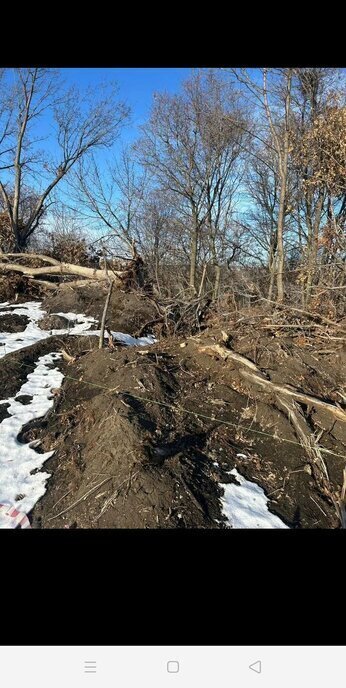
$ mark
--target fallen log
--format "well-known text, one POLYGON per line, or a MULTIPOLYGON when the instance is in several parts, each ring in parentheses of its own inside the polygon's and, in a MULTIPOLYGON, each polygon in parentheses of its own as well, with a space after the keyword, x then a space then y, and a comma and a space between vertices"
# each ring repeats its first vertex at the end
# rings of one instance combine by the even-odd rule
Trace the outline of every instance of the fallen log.
POLYGON ((7 257, 12 257, 10 258, 17 257, 22 257, 28 259, 32 258, 33 259, 38 259, 42 261, 42 262, 46 262, 52 265, 60 265, 60 261, 49 256, 44 255, 42 254, 20 253, 11 253, 1 254, 0 252, 0 256, 1 260, 7 260, 7 257))
POLYGON ((330 413, 339 420, 346 422, 346 413, 340 408, 310 395, 304 394, 287 385, 279 385, 271 382, 257 366, 253 362, 221 345, 217 344, 203 347, 199 347, 199 351, 212 354, 217 354, 225 360, 230 359, 240 363, 241 366, 238 372, 247 381, 258 385, 266 391, 275 395, 280 394, 287 396, 309 406, 313 406, 321 408, 330 413))
POLYGON ((48 289, 51 289, 56 290, 59 286, 59 284, 58 283, 50 282, 43 280, 36 279, 28 277, 31 281, 32 279, 32 283, 35 284, 40 285, 48 289))
POLYGON ((320 408, 330 413, 339 420, 346 422, 346 413, 340 408, 310 395, 304 394, 286 385, 279 385, 246 370, 239 370, 240 375, 247 380, 260 386, 270 393, 281 394, 292 398, 303 404, 320 408))
MULTIPOLYGON (((9 271, 18 272, 27 276, 32 277, 43 275, 80 275, 90 279, 103 280, 108 279, 105 270, 94 269, 68 263, 59 263, 56 265, 34 268, 15 263, 0 263, 0 272, 7 272, 9 271)), ((120 279, 124 275, 126 271, 112 271, 110 277, 112 280, 112 274, 120 279)))

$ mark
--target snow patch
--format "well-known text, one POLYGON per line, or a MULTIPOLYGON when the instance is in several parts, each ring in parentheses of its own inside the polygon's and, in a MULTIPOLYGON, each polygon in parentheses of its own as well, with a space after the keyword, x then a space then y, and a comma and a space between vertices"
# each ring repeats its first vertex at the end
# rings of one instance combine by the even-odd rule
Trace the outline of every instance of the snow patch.
MULTIPOLYGON (((39 471, 46 460, 52 456, 53 451, 39 454, 31 447, 30 443, 24 444, 18 441, 18 436, 24 425, 33 420, 44 416, 53 405, 54 396, 50 390, 60 387, 64 376, 58 369, 49 367, 58 359, 62 357, 60 353, 50 353, 39 358, 34 371, 27 376, 27 380, 15 396, 5 401, 10 404, 7 410, 11 417, 4 419, 0 425, 0 503, 9 503, 15 505, 18 511, 28 513, 45 491, 46 482, 50 474, 39 471), (16 398, 23 394, 33 397, 29 404, 23 404, 16 398)), ((0 521, 0 527, 4 527, 0 521)))
POLYGON ((228 474, 235 476, 239 486, 233 483, 220 485, 224 490, 224 495, 221 499, 222 507, 222 512, 226 516, 229 526, 236 529, 281 528, 289 528, 279 517, 271 513, 268 509, 268 500, 262 488, 255 483, 248 481, 234 468, 228 474))
MULTIPOLYGON (((10 304, 6 303, 0 304, 0 313, 3 315, 11 314, 24 315, 30 320, 23 332, 18 332, 12 333, 4 332, 0 333, 0 359, 7 354, 29 346, 37 342, 48 338, 52 336, 60 336, 65 334, 74 335, 79 335, 100 336, 100 330, 91 329, 92 326, 98 322, 95 318, 83 314, 65 313, 62 312, 50 314, 60 316, 66 318, 68 322, 66 328, 48 330, 42 330, 37 323, 46 315, 46 311, 42 310, 40 302, 28 302, 13 307, 9 310, 1 310, 10 304)), ((114 339, 128 346, 146 346, 155 343, 157 340, 152 336, 135 338, 128 334, 117 332, 112 332, 114 339)), ((105 338, 107 339, 109 335, 105 332, 105 338)))
MULTIPOLYGON (((0 424, 0 504, 12 506, 22 514, 28 513, 46 491, 46 482, 51 475, 40 470, 47 459, 53 455, 54 451, 38 454, 34 448, 38 442, 22 444, 17 438, 23 427, 32 420, 43 417, 54 404, 54 396, 51 390, 61 386, 64 375, 56 368, 51 368, 52 364, 62 356, 58 353, 49 353, 39 358, 32 373, 28 374, 27 380, 14 397, 0 401, 0 404, 9 404, 6 410, 9 415, 0 424), (30 403, 24 404, 17 399, 22 395, 31 398, 30 403)), ((99 336, 100 330, 89 329, 99 321, 83 314, 65 313, 53 313, 67 319, 67 327, 63 329, 42 330, 37 323, 46 315, 46 311, 42 310, 40 302, 28 302, 10 306, 9 302, 5 302, 0 305, 0 315, 14 314, 27 316, 29 322, 23 331, 14 333, 0 332, 0 359, 10 353, 29 346, 55 335, 88 335, 99 336)), ((122 332, 112 332, 113 338, 127 346, 148 346, 157 340, 152 336, 136 338, 122 332)), ((0 528, 16 527, 16 522, 2 511, 0 518, 0 528)), ((110 337, 106 331, 105 338, 110 337)))
MULTIPOLYGON (((112 330, 112 335, 116 341, 120 342, 128 346, 145 346, 153 344, 157 341, 154 336, 150 335, 144 337, 140 337, 136 338, 130 335, 119 332, 113 332, 112 330)), ((105 332, 105 338, 108 338, 108 334, 105 332)), ((98 333, 99 335, 99 330, 98 333)))

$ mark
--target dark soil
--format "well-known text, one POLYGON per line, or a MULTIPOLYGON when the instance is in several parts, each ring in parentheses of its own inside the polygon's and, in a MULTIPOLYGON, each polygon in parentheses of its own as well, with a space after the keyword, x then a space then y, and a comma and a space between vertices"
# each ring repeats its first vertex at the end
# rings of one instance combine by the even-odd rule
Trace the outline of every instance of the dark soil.
POLYGON ((26 327, 29 321, 29 320, 26 316, 22 315, 12 314, 2 315, 0 310, 0 332, 7 332, 11 333, 18 332, 22 332, 26 327))
POLYGON ((8 408, 10 404, 8 403, 0 403, 0 423, 6 418, 10 417, 10 415, 7 411, 7 407, 8 408))
MULTIPOLYGON (((223 362, 198 351, 199 339, 167 340, 150 347, 145 354, 142 349, 91 351, 70 367, 70 379, 65 381, 56 409, 44 430, 32 436, 42 438, 44 451, 55 449, 55 454, 44 467, 52 474, 47 492, 34 510, 34 526, 46 528, 128 528, 225 527, 218 498, 223 494, 219 484, 232 480, 228 473, 234 466, 248 479, 262 486, 270 498, 270 509, 292 528, 327 528, 338 526, 334 508, 320 492, 312 476, 307 457, 287 419, 271 400, 253 401, 237 379, 237 371, 223 362)), ((330 477, 335 489, 340 485, 344 462, 330 455, 328 462, 330 477)), ((335 439, 335 429, 326 429, 329 445, 336 453, 345 454, 346 437, 335 439)), ((203 344, 214 339, 207 333, 200 338, 203 344)), ((290 375, 286 361, 285 375, 290 375)))
MULTIPOLYGON (((111 330, 124 332, 136 336, 146 323, 151 322, 158 317, 158 312, 153 301, 146 296, 136 292, 127 292, 114 289, 109 306, 107 317, 107 324, 111 330)), ((56 291, 51 293, 44 299, 42 307, 49 314, 57 312, 66 312, 83 313, 101 320, 108 288, 98 284, 85 287, 70 288, 66 283, 56 291)), ((46 330, 52 327, 45 327, 46 330)))
MULTIPOLYGON (((269 498, 269 509, 292 528, 338 528, 339 524, 334 504, 322 492, 314 477, 309 457, 274 397, 251 386, 239 374, 239 365, 201 350, 205 345, 221 342, 221 326, 211 322, 207 330, 198 336, 183 339, 168 337, 152 346, 97 350, 97 337, 54 337, 0 359, 0 385, 4 399, 17 392, 39 355, 63 348, 76 359, 74 363, 58 362, 65 375, 63 386, 56 396, 55 407, 43 419, 27 425, 20 434, 20 441, 41 440, 40 452, 54 450, 54 455, 43 466, 51 475, 45 494, 30 515, 34 528, 226 528, 221 509, 222 484, 235 480, 228 472, 235 466, 240 473, 263 488, 269 498)), ((253 328, 240 324, 232 327, 231 348, 256 363, 271 381, 292 386, 342 408, 345 382, 345 351, 338 340, 329 340, 327 345, 293 336, 277 335, 262 329, 256 321, 253 328)), ((346 460, 346 424, 313 406, 303 408, 308 426, 315 437, 319 433, 321 446, 335 453, 324 455, 334 496, 340 492, 346 460)), ((110 320, 111 329, 136 334, 156 313, 151 300, 136 294, 116 292, 113 297, 110 320)), ((100 319, 105 296, 64 288, 64 294, 50 295, 44 304, 52 311, 84 312, 100 319)))
MULTIPOLYGON (((66 335, 62 336, 55 336, 38 342, 33 345, 8 354, 0 359, 0 399, 6 399, 15 395, 26 380, 29 373, 33 372, 36 363, 39 357, 48 353, 55 351, 60 351, 63 347, 71 356, 97 346, 97 337, 74 337, 66 335)), ((57 364, 63 371, 67 365, 64 361, 58 361, 57 364)))

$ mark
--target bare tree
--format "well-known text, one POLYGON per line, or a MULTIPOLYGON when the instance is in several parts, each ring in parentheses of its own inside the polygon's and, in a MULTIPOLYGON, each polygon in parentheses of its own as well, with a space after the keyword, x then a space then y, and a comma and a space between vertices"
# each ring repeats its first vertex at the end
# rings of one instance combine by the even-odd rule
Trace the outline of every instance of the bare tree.
POLYGON ((345 99, 342 88, 337 89, 337 70, 316 69, 298 69, 298 85, 296 99, 296 108, 295 125, 292 138, 293 160, 297 175, 296 204, 299 211, 299 227, 303 240, 301 281, 303 288, 303 305, 307 305, 311 298, 314 280, 319 272, 317 266, 320 247, 324 249, 319 258, 325 262, 342 254, 342 241, 346 211, 345 126, 345 99), (329 242, 333 236, 334 246, 329 242))
POLYGON ((254 104, 258 106, 257 127, 264 129, 264 136, 259 136, 255 133, 256 138, 269 140, 268 133, 270 133, 270 142, 271 150, 275 153, 277 174, 280 181, 276 239, 276 264, 277 302, 282 302, 284 298, 283 274, 284 270, 284 245, 285 211, 287 200, 287 187, 290 146, 290 135, 292 123, 292 110, 291 106, 293 82, 295 70, 291 68, 279 69, 261 69, 262 82, 252 77, 246 69, 232 70, 241 84, 246 87, 252 98, 254 104))
POLYGON ((15 249, 22 250, 26 245, 29 238, 38 226, 53 191, 74 165, 89 152, 98 148, 111 146, 128 113, 127 107, 115 99, 114 94, 96 98, 91 93, 83 97, 74 89, 67 91, 62 90, 56 71, 43 68, 14 69, 14 86, 10 85, 10 74, 4 75, 2 79, 0 110, 0 154, 1 166, 0 189, 4 210, 7 214, 15 249), (53 113, 56 131, 55 142, 58 152, 54 159, 50 158, 37 148, 38 139, 34 137, 35 125, 37 131, 37 121, 47 109, 53 113), (20 214, 23 192, 29 178, 39 180, 37 198, 30 214, 24 221, 20 214))
POLYGON ((126 250, 132 253, 136 251, 135 246, 141 243, 139 228, 139 216, 144 203, 146 190, 147 176, 136 164, 129 148, 123 148, 118 159, 112 159, 101 172, 100 166, 93 156, 87 163, 81 160, 76 168, 72 182, 74 206, 78 208, 81 215, 90 220, 100 229, 107 232, 100 240, 109 245, 114 250, 126 250))
POLYGON ((143 129, 143 135, 137 146, 140 160, 151 172, 162 189, 176 195, 180 200, 181 212, 185 214, 190 241, 189 258, 190 263, 189 286, 196 293, 196 273, 203 232, 209 236, 209 246, 216 271, 214 292, 218 292, 219 272, 216 239, 226 207, 225 198, 230 196, 230 182, 234 183, 235 166, 240 154, 240 143, 245 131, 239 124, 244 118, 237 105, 236 95, 221 77, 212 72, 198 72, 184 84, 181 95, 156 94, 150 120, 143 129))

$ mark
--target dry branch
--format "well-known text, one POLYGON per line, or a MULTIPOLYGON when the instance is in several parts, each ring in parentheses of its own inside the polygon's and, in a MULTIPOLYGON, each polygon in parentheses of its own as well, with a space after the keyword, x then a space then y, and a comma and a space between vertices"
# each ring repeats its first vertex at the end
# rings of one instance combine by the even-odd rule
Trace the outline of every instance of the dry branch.
POLYGON ((200 352, 209 353, 215 353, 225 360, 229 358, 236 361, 245 366, 255 371, 258 375, 262 377, 263 375, 261 372, 253 362, 237 353, 228 349, 224 346, 216 344, 214 345, 209 345, 204 347, 200 347, 199 350, 200 352))
POLYGON ((46 262, 52 265, 60 265, 60 261, 57 260, 49 256, 48 256, 41 254, 19 253, 11 253, 1 254, 0 252, 0 256, 1 260, 7 260, 7 257, 15 258, 20 257, 22 257, 26 259, 38 259, 44 262, 46 262))
POLYGON ((336 322, 333 321, 320 314, 308 311, 287 305, 281 304, 262 297, 260 300, 275 305, 276 308, 290 310, 301 314, 311 319, 317 319, 338 329, 344 333, 346 333, 346 330, 336 322))
POLYGON ((215 353, 225 360, 230 359, 237 361, 243 367, 239 369, 239 374, 248 381, 261 387, 270 393, 278 394, 288 396, 304 404, 321 408, 330 413, 339 420, 346 422, 346 414, 342 409, 321 400, 313 396, 304 394, 286 385, 279 385, 274 383, 267 379, 254 363, 241 355, 227 349, 221 345, 209 345, 211 346, 200 347, 198 351, 212 354, 215 353), (249 368, 252 372, 243 368, 249 368))
POLYGON ((303 414, 293 399, 283 399, 277 396, 276 403, 279 408, 285 412, 307 454, 315 477, 320 487, 327 491, 329 497, 330 495, 330 485, 329 478, 326 466, 316 439, 309 430, 303 414))
POLYGON ((74 357, 68 354, 65 349, 61 349, 60 352, 61 353, 64 360, 68 363, 73 363, 76 361, 76 357, 74 357))
POLYGON ((342 409, 321 400, 313 396, 301 393, 296 390, 285 385, 279 385, 257 375, 245 370, 240 370, 239 372, 241 376, 249 381, 258 385, 265 389, 268 392, 287 396, 309 406, 312 406, 320 408, 328 412, 341 421, 346 422, 346 413, 342 409))

